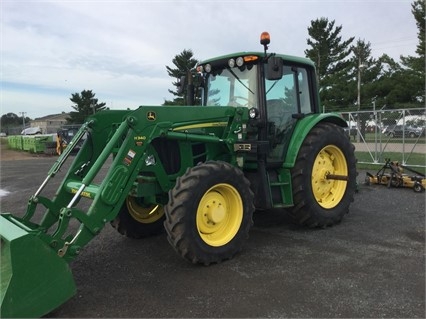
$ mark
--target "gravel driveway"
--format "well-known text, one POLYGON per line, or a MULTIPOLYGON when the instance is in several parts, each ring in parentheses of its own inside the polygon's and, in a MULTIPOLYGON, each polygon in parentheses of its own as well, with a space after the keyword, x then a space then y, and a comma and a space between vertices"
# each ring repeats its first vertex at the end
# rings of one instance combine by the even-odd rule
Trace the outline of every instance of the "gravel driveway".
MULTIPOLYGON (((47 317, 188 317, 205 318, 209 317, 354 318, 425 318, 425 193, 416 193, 409 189, 388 189, 384 186, 363 186, 365 172, 360 172, 358 178, 360 186, 350 212, 339 225, 326 229, 311 230, 293 225, 281 210, 255 213, 255 223, 244 250, 232 260, 208 267, 189 264, 176 254, 163 235, 141 240, 131 240, 121 236, 109 225, 88 245, 71 265, 78 289, 75 296, 53 312, 47 317)), ((42 182, 55 158, 38 157, 27 160, 1 161, 0 189, 9 193, 1 198, 1 212, 10 211, 19 215, 24 212, 27 200, 42 182)), ((53 193, 61 177, 46 188, 47 193, 53 193)))

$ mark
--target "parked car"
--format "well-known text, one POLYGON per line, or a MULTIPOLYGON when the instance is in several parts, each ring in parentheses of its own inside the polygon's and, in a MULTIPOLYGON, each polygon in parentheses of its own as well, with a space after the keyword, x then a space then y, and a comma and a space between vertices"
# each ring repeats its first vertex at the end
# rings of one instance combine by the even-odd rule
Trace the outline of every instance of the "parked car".
POLYGON ((41 134, 42 132, 41 128, 39 127, 31 127, 27 128, 23 130, 22 129, 21 135, 34 135, 41 134))
POLYGON ((400 137, 404 136, 406 137, 415 138, 421 136, 425 134, 425 130, 424 127, 405 126, 403 125, 396 125, 392 127, 387 129, 386 134, 387 135, 391 137, 400 137))

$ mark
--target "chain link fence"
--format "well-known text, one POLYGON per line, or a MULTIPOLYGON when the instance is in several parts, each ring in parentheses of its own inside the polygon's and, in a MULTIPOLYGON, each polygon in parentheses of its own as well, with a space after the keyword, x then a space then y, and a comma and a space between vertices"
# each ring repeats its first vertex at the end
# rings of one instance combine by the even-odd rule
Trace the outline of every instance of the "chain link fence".
POLYGON ((390 159, 393 161, 399 161, 401 164, 413 167, 426 167, 426 139, 425 135, 426 127, 426 111, 423 107, 419 109, 409 109, 379 110, 341 113, 349 125, 348 132, 354 145, 358 163, 373 164, 384 164, 386 159, 390 159))
MULTIPOLYGON (((386 159, 399 162, 404 165, 415 167, 422 167, 426 168, 426 139, 425 135, 426 121, 426 108, 420 108, 416 109, 411 109, 379 110, 354 112, 347 112, 341 113, 349 125, 348 132, 351 139, 355 146, 356 155, 358 159, 358 163, 373 164, 384 164, 386 159)), ((22 127, 8 128, 7 135, 18 135, 22 132, 22 127)), ((49 127, 44 134, 52 133, 56 133, 57 127, 49 127)))

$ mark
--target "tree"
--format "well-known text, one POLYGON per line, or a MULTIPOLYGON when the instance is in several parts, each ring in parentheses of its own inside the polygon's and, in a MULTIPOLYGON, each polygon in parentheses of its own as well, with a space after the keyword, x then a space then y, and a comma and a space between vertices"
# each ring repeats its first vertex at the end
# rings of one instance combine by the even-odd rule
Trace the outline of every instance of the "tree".
POLYGON ((320 96, 323 103, 328 107, 335 107, 344 105, 346 102, 341 93, 347 91, 347 88, 342 91, 342 85, 351 79, 348 71, 350 64, 348 57, 351 53, 350 46, 355 37, 352 37, 347 40, 343 41, 340 35, 343 26, 335 26, 335 20, 330 22, 327 18, 323 17, 319 19, 311 21, 311 25, 308 29, 308 33, 311 38, 307 39, 307 43, 311 48, 304 51, 306 56, 315 62, 317 71, 317 79, 320 91, 320 96))
POLYGON ((412 12, 415 19, 418 30, 418 35, 419 42, 416 49, 417 57, 409 56, 407 57, 401 56, 401 64, 405 67, 404 74, 406 78, 405 82, 410 82, 410 89, 414 89, 412 102, 424 105, 426 100, 425 95, 425 45, 426 47, 425 38, 425 0, 417 0, 412 3, 412 12))
POLYGON ((71 107, 76 111, 70 112, 70 116, 67 120, 68 123, 79 124, 84 123, 85 119, 90 115, 100 111, 104 110, 106 103, 98 103, 98 100, 92 90, 82 90, 81 94, 77 93, 72 93, 70 100, 76 104, 71 107))
POLYGON ((419 42, 416 52, 419 55, 415 57, 409 56, 407 57, 401 56, 401 63, 399 64, 385 54, 378 59, 378 64, 380 68, 379 74, 373 86, 374 94, 378 96, 376 104, 389 109, 405 107, 415 107, 424 106, 425 100, 425 20, 425 0, 415 0, 412 5, 412 10, 418 29, 418 34, 419 42))
POLYGON ((20 128, 19 132, 23 127, 23 122, 28 123, 32 120, 28 117, 25 117, 24 121, 22 117, 23 116, 18 116, 17 114, 13 113, 7 113, 2 115, 0 121, 1 131, 7 133, 9 133, 9 129, 11 128, 20 127, 20 128))
POLYGON ((370 101, 375 97, 374 93, 371 88, 378 76, 380 71, 377 61, 371 56, 371 43, 364 40, 358 39, 355 45, 351 45, 351 51, 353 54, 350 60, 352 66, 350 73, 351 80, 349 84, 350 90, 350 97, 349 99, 350 105, 356 105, 357 110, 362 110, 364 105, 370 105, 370 101))
POLYGON ((413 77, 409 76, 406 70, 401 65, 385 54, 378 59, 380 70, 379 76, 373 85, 374 94, 378 96, 376 104, 389 109, 405 107, 416 107, 416 81, 413 77))
POLYGON ((176 55, 172 61, 176 68, 172 68, 168 66, 166 66, 167 71, 169 76, 176 79, 172 84, 176 87, 176 91, 170 90, 168 91, 176 97, 172 101, 166 100, 163 105, 185 105, 186 101, 185 97, 187 92, 186 91, 186 87, 180 94, 177 89, 179 85, 179 81, 182 76, 185 76, 187 80, 190 80, 195 73, 195 67, 199 61, 194 58, 192 50, 188 50, 184 49, 180 54, 176 55))

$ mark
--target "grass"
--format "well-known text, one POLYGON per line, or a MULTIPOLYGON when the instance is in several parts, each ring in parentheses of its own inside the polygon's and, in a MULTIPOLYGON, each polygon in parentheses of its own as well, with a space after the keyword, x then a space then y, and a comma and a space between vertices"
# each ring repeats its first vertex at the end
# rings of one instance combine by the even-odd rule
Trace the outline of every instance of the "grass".
MULTIPOLYGON (((377 136, 377 141, 381 140, 382 143, 387 143, 391 144, 398 143, 402 143, 404 138, 400 137, 390 137, 384 134, 380 134, 380 136, 377 136)), ((423 135, 419 138, 415 137, 416 138, 411 138, 407 136, 405 136, 404 143, 409 143, 426 144, 426 139, 423 135)), ((376 141, 375 138, 375 134, 373 133, 366 133, 364 137, 365 141, 369 143, 373 143, 376 141)), ((351 136, 352 141, 354 140, 354 136, 351 136)))
MULTIPOLYGON (((385 152, 379 160, 380 163, 375 164, 371 163, 373 160, 368 152, 355 152, 355 155, 358 161, 357 168, 360 169, 378 170, 382 167, 385 162, 385 159, 388 158, 393 161, 397 161, 402 164, 402 153, 398 152, 385 152)), ((426 174, 426 154, 416 153, 409 154, 405 154, 404 160, 407 162, 404 165, 417 171, 422 174, 426 174)))

